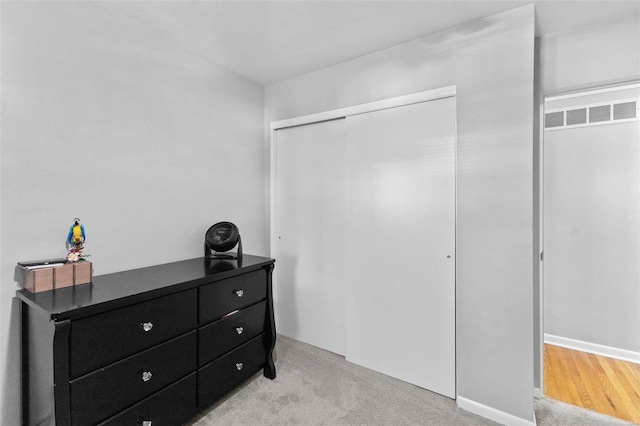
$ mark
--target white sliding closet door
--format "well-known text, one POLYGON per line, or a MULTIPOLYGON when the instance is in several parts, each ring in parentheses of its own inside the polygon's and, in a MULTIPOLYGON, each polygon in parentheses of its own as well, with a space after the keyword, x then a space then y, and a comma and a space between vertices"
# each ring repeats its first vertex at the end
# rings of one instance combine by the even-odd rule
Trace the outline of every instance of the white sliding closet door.
POLYGON ((350 361, 453 398, 455 394, 455 99, 450 97, 420 103, 349 115, 345 118, 276 130, 274 146, 274 211, 272 254, 277 261, 274 273, 274 296, 277 330, 282 334, 343 355, 350 361))
POLYGON ((273 247, 277 265, 274 271, 274 293, 277 328, 278 332, 301 341, 344 355, 345 351, 345 302, 344 285, 345 271, 344 236, 346 199, 345 186, 345 119, 329 121, 278 130, 276 134, 275 213, 276 221, 273 247))
POLYGON ((346 316, 347 360, 452 398, 455 398, 455 98, 446 98, 432 101, 356 115, 347 117, 347 151, 348 225, 343 240, 347 249, 348 265, 344 270, 347 287, 346 316))

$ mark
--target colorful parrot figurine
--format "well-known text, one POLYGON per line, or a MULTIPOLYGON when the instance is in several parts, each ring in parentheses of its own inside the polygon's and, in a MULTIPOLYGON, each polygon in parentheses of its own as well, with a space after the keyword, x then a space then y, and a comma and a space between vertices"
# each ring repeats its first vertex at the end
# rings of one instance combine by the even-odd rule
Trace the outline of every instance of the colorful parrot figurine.
POLYGON ((68 244, 70 249, 73 248, 77 250, 82 250, 84 241, 85 241, 86 237, 84 226, 80 222, 80 218, 75 218, 73 223, 70 228, 67 239, 68 244))

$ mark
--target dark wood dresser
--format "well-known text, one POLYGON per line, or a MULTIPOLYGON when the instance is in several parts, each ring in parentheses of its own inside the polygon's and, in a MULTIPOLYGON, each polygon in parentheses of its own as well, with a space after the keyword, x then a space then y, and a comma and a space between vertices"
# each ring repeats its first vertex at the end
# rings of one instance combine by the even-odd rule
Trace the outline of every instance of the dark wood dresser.
POLYGON ((94 277, 92 283, 37 293, 20 290, 16 296, 22 301, 23 425, 134 425, 147 426, 180 425, 262 369, 264 376, 273 379, 276 374, 272 356, 276 334, 274 322, 271 278, 275 260, 245 254, 241 261, 199 258, 94 277))

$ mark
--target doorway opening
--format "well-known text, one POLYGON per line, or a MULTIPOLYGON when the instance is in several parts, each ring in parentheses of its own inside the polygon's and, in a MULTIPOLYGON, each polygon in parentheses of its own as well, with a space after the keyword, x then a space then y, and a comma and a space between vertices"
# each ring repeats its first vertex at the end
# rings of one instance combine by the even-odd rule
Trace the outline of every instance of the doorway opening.
POLYGON ((640 130, 640 83, 545 98, 542 152, 542 262, 544 345, 544 394, 548 397, 625 420, 640 423, 640 261, 640 130))

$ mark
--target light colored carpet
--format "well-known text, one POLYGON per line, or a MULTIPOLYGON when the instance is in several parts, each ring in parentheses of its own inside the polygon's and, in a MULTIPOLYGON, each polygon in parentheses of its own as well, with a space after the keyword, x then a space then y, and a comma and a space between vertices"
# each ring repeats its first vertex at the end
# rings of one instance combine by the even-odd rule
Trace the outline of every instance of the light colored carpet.
MULTIPOLYGON (((393 425, 473 426, 496 425, 495 423, 458 408, 453 400, 390 377, 347 362, 343 357, 307 344, 282 336, 278 336, 275 353, 277 377, 272 381, 258 374, 212 406, 201 415, 187 425, 191 426, 246 425, 393 425)), ((626 425, 626 423, 551 400, 543 398, 536 400, 537 424, 543 426, 585 426, 626 425)))

